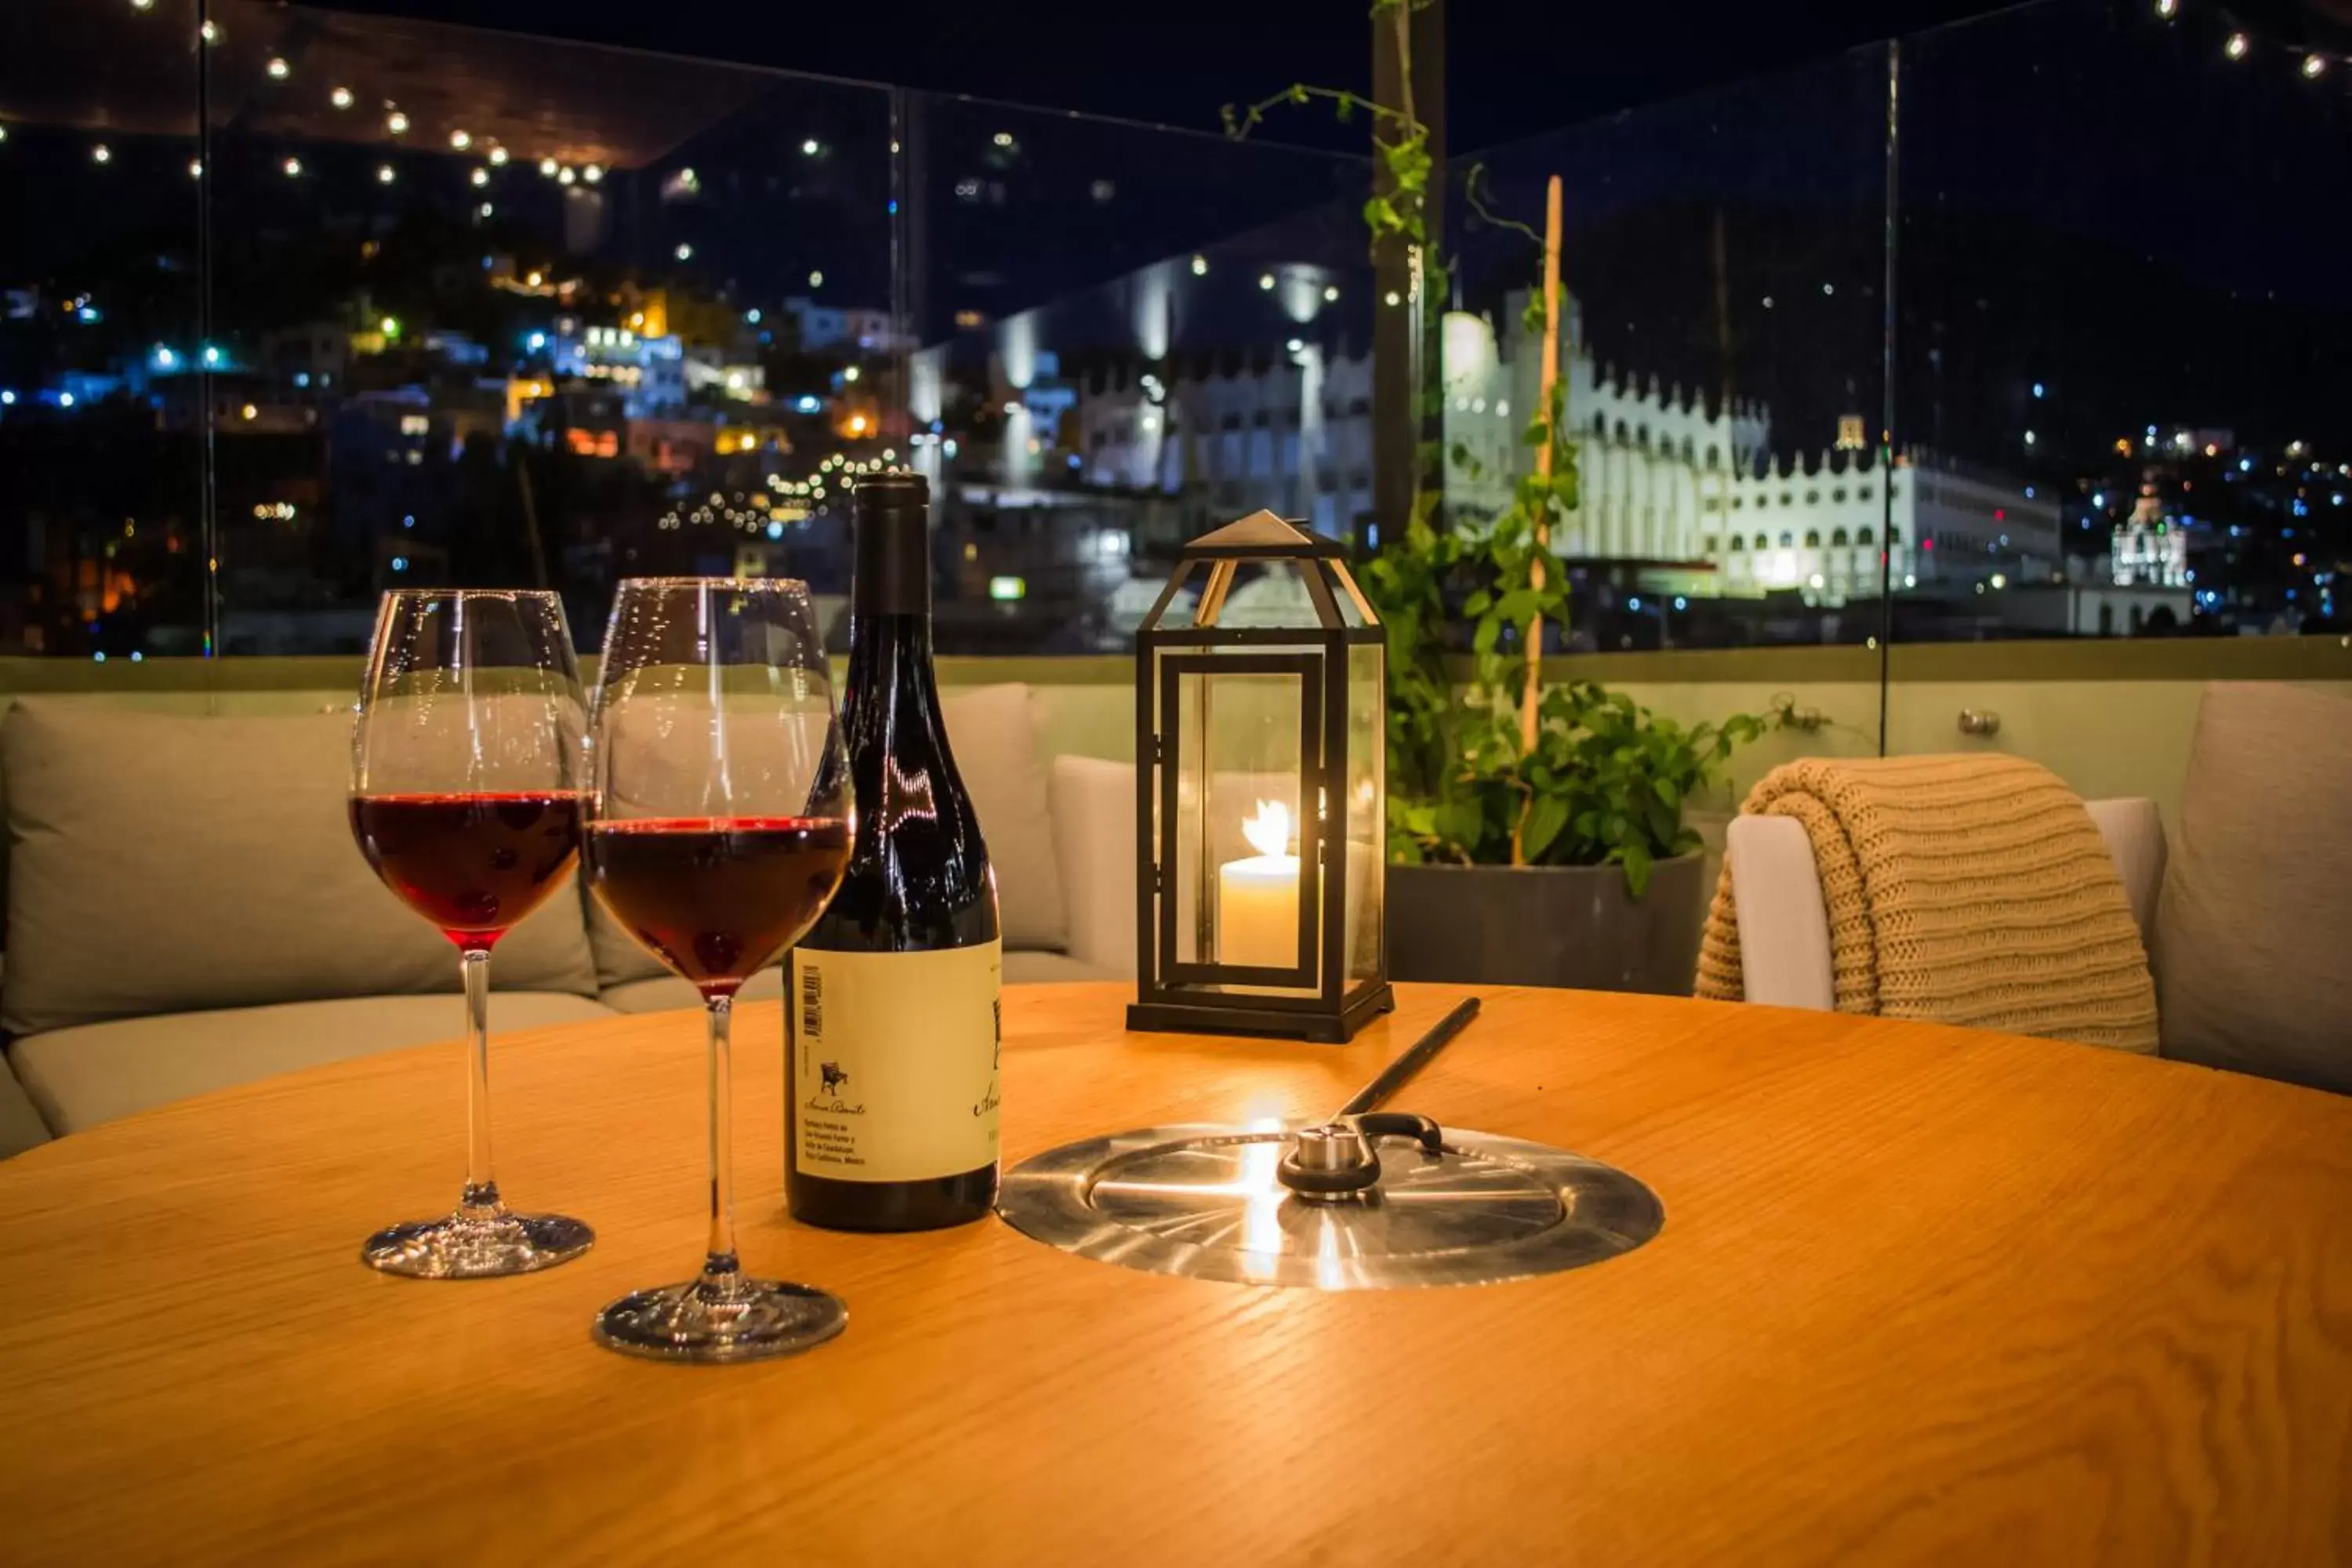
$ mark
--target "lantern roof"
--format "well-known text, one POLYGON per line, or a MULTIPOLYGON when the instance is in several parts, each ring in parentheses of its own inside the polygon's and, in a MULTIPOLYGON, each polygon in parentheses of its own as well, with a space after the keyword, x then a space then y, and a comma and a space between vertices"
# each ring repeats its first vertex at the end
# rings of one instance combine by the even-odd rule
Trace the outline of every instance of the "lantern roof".
POLYGON ((1337 557, 1342 553, 1340 542, 1310 532, 1263 509, 1197 538, 1182 547, 1181 554, 1189 558, 1214 559, 1235 558, 1290 558, 1337 557))
POLYGON ((1380 640, 1378 618, 1349 570, 1342 544, 1264 510, 1207 532, 1182 547, 1174 574, 1139 628, 1139 637, 1160 634, 1203 637, 1213 629, 1238 641, 1294 629, 1336 635, 1347 642, 1380 640), (1255 564, 1263 570, 1244 580, 1242 570, 1255 564), (1234 615, 1227 618, 1229 595, 1234 615), (1195 581, 1186 598, 1188 578, 1195 581))

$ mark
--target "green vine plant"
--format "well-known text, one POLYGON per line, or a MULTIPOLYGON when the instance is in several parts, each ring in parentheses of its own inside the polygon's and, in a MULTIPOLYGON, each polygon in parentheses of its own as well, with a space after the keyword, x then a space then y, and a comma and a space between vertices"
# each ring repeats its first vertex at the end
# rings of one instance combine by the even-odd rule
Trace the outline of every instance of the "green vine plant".
MULTIPOLYGON (((1622 867, 1630 894, 1643 896, 1656 861, 1698 849, 1699 835, 1683 819, 1686 802, 1719 780, 1735 748, 1804 719, 1785 700, 1763 713, 1686 725, 1661 717, 1592 680, 1544 681, 1541 624, 1566 628, 1570 604, 1568 565, 1555 548, 1579 502, 1578 446, 1569 438, 1564 373, 1522 433, 1538 458, 1491 519, 1449 519, 1444 503, 1444 462, 1476 479, 1481 469, 1466 448, 1419 445, 1416 489, 1405 528, 1359 565, 1361 583, 1385 628, 1388 659, 1389 856, 1395 863, 1622 867), (1470 626, 1467 670, 1450 639, 1459 621, 1470 626)), ((1434 160, 1411 98, 1410 14, 1429 0, 1373 0, 1371 17, 1395 26, 1404 100, 1391 107, 1349 90, 1297 83, 1254 104, 1223 110, 1226 133, 1245 139, 1276 109, 1328 101, 1343 122, 1360 114, 1372 121, 1381 176, 1362 211, 1376 259, 1389 245, 1402 245, 1428 338, 1433 338, 1448 293, 1448 270, 1429 240, 1428 197, 1434 160)), ((1531 339, 1545 331, 1541 234, 1489 208, 1476 167, 1465 183, 1465 200, 1485 222, 1524 234, 1537 245, 1538 271, 1526 318, 1531 339)), ((1425 429, 1440 422, 1443 375, 1424 374, 1419 406, 1425 429)))

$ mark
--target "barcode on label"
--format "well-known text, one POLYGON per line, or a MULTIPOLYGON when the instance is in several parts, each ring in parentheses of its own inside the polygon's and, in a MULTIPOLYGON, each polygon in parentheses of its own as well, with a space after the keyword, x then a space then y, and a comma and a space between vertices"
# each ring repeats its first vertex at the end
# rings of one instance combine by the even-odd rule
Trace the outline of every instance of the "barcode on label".
POLYGON ((803 972, 801 985, 801 1028, 803 1035, 813 1038, 822 1035, 823 1016, 821 971, 813 964, 803 972))

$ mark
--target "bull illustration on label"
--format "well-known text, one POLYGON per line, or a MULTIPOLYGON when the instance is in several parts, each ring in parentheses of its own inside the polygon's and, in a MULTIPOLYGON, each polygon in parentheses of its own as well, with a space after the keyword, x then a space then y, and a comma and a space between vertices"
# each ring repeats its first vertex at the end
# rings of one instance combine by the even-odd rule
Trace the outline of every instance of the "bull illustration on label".
POLYGON ((822 1081, 822 1091, 827 1094, 836 1093, 841 1086, 848 1081, 851 1075, 836 1063, 828 1061, 820 1064, 822 1081))

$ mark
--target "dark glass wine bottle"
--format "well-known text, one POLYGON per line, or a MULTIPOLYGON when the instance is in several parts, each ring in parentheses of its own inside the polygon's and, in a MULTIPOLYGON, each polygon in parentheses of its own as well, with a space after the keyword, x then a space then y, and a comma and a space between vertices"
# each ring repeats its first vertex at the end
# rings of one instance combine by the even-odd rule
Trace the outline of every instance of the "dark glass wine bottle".
POLYGON ((831 906, 793 953, 786 1002, 787 1195, 793 1217, 837 1229, 888 1231, 944 1227, 983 1217, 997 1193, 1000 931, 995 883, 978 821, 950 752, 932 668, 927 481, 916 475, 883 475, 860 481, 852 494, 855 553, 849 668, 841 717, 857 822, 849 864, 831 906))

